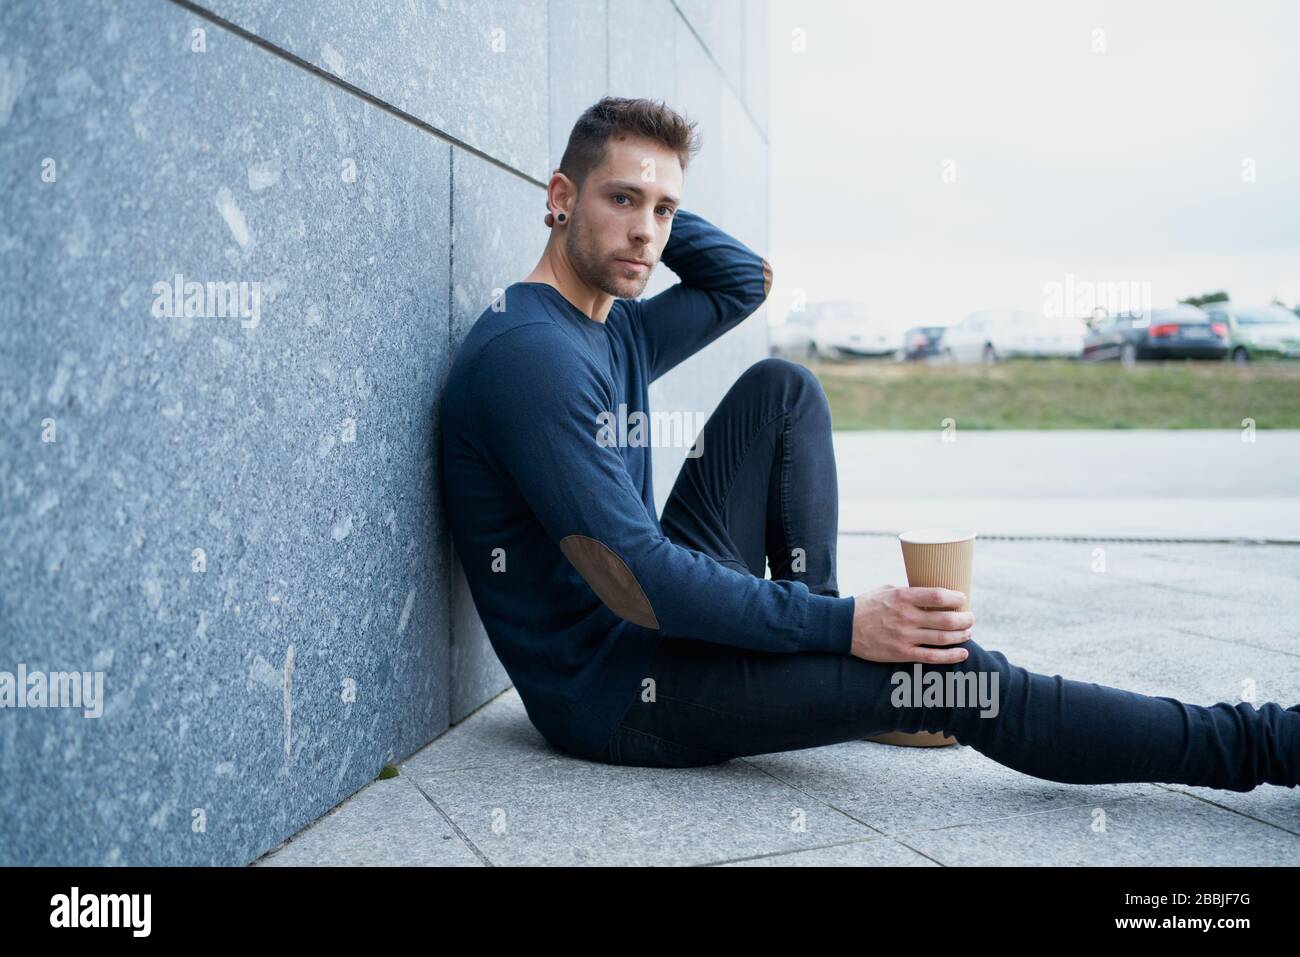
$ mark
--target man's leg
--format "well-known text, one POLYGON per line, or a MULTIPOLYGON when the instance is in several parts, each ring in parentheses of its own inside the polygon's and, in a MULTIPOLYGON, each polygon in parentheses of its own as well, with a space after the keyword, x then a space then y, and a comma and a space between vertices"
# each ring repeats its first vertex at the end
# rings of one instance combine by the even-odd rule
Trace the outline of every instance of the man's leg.
POLYGON ((663 510, 661 526, 671 540, 710 555, 720 562, 763 578, 768 563, 774 579, 803 581, 814 593, 838 596, 836 553, 838 530, 838 490, 829 405, 818 380, 809 369, 784 359, 770 358, 754 363, 736 381, 707 421, 702 434, 702 455, 686 459, 663 510))
MULTIPOLYGON (((1038 777, 1070 783, 1153 781, 1249 790, 1261 782, 1296 786, 1300 772, 1300 705, 1284 711, 1277 704, 1204 707, 1024 670, 971 639, 968 660, 950 665, 871 662, 845 655, 767 653, 666 635, 654 668, 655 692, 650 701, 637 697, 609 743, 606 759, 623 765, 682 766, 716 763, 737 756, 816 747, 895 731, 947 733, 1000 763, 1038 777), (952 701, 928 706, 897 698, 902 676, 917 678, 922 692, 932 672, 947 686, 950 671, 972 693, 964 706, 952 701)), ((663 528, 671 539, 761 576, 765 550, 773 567, 823 593, 836 594, 835 550, 837 494, 828 405, 818 382, 806 369, 782 360, 763 360, 741 376, 706 424, 701 457, 688 459, 664 509, 663 528), (806 567, 798 569, 798 547, 805 547, 806 567)))
POLYGON ((1035 777, 1067 783, 1167 782, 1248 792, 1262 782, 1293 787, 1300 783, 1300 704, 1284 711, 1278 704, 1220 703, 1207 707, 1029 671, 1010 663, 1003 654, 967 640, 968 659, 956 664, 882 663, 825 652, 787 654, 755 651, 683 638, 665 638, 652 672, 654 694, 636 698, 608 745, 607 762, 646 766, 690 766, 719 763, 733 757, 818 747, 894 731, 945 733, 999 763, 1035 777), (945 688, 951 672, 970 690, 964 705, 950 699, 927 706, 909 694, 896 699, 901 674, 911 681, 919 674, 918 696, 934 673, 945 688))

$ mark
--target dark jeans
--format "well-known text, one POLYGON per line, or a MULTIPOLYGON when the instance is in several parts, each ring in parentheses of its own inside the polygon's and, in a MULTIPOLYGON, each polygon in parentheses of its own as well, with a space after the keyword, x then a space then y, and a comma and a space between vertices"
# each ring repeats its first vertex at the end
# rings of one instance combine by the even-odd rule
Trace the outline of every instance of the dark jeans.
MULTIPOLYGON (((1029 671, 972 639, 964 643, 970 656, 960 664, 880 663, 842 654, 767 652, 666 635, 652 669, 654 701, 636 695, 599 760, 621 765, 680 767, 716 764, 734 757, 817 747, 893 732, 941 732, 1004 765, 1033 776, 1064 783, 1166 782, 1247 791, 1262 783, 1296 786, 1300 781, 1300 705, 1285 710, 1276 704, 1220 703, 1207 707, 1029 671), (966 673, 991 692, 996 672, 996 715, 987 697, 938 702, 909 698, 894 704, 896 671, 914 675, 966 673)), ((753 364, 735 383, 704 427, 702 455, 687 459, 662 514, 663 531, 674 541, 762 578, 769 561, 773 578, 802 580, 815 593, 836 595, 837 480, 828 403, 817 379, 803 366, 772 357, 753 364), (793 572, 791 552, 802 547, 807 564, 793 572)))

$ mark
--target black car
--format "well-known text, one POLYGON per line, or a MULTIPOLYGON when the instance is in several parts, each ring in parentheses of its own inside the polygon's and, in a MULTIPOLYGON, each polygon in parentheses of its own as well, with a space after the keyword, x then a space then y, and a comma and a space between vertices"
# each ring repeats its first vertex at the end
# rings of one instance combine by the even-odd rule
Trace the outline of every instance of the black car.
POLYGON ((940 343, 946 327, 942 326, 911 327, 904 332, 902 346, 896 357, 901 361, 919 361, 940 355, 940 343))
POLYGON ((1184 304, 1173 308, 1150 310, 1148 314, 1128 313, 1109 316, 1095 324, 1085 339, 1082 361, 1118 360, 1127 365, 1140 360, 1175 359, 1223 360, 1230 350, 1230 337, 1226 323, 1214 320, 1200 308, 1184 304))

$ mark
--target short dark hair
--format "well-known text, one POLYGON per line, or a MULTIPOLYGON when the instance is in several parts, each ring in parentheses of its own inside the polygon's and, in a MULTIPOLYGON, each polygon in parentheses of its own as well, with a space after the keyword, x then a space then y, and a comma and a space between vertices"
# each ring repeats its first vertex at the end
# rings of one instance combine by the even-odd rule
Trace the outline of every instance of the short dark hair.
POLYGON ((641 98, 636 99, 606 96, 584 111, 574 126, 558 170, 573 181, 579 190, 590 172, 605 160, 607 142, 615 133, 625 132, 656 141, 676 152, 684 173, 691 158, 698 152, 702 145, 696 121, 690 120, 667 106, 664 102, 641 98))

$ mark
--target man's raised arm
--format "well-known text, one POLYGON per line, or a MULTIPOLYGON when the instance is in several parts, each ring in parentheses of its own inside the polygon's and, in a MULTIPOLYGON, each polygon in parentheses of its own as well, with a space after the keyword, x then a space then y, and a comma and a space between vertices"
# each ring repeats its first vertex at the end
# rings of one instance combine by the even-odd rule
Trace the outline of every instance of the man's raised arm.
POLYGON ((617 616, 666 634, 773 652, 832 651, 848 654, 851 648, 854 598, 813 594, 803 582, 759 578, 719 564, 709 556, 670 541, 651 518, 630 479, 617 447, 600 443, 601 413, 609 414, 613 405, 606 379, 581 357, 561 328, 534 322, 501 334, 483 350, 470 394, 475 433, 490 464, 513 481, 541 525, 597 596, 617 616))
POLYGON ((635 301, 636 327, 646 345, 652 382, 754 313, 763 303, 770 289, 772 274, 767 260, 700 216, 680 207, 674 215, 671 232, 660 261, 678 275, 681 281, 653 297, 635 301))

